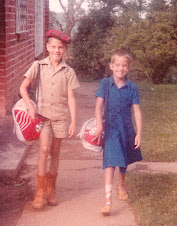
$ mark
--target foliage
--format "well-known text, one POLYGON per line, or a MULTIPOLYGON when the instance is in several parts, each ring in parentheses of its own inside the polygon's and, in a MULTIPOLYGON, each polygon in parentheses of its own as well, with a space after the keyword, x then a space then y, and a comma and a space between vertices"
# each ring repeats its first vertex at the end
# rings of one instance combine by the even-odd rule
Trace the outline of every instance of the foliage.
POLYGON ((170 67, 168 72, 167 73, 167 74, 164 80, 165 83, 177 84, 177 67, 170 67))
MULTIPOLYGON (((171 79, 164 79, 170 71, 177 71, 169 69, 175 67, 177 55, 176 51, 177 43, 176 44, 177 36, 176 28, 177 24, 176 1, 158 0, 152 0, 148 5, 148 1, 143 0, 131 1, 126 2, 121 0, 100 0, 91 0, 90 8, 92 9, 88 16, 86 16, 81 20, 78 31, 74 38, 73 46, 74 64, 75 69, 84 77, 91 77, 96 78, 102 76, 106 73, 111 54, 119 48, 124 48, 129 50, 135 59, 132 65, 132 69, 140 75, 146 76, 155 83, 167 82, 171 79)), ((170 77, 174 79, 174 75, 170 74, 170 77)))
POLYGON ((150 4, 149 5, 150 11, 153 12, 160 12, 168 10, 168 6, 167 1, 163 0, 151 0, 150 4))
POLYGON ((103 54, 100 50, 105 43, 106 39, 107 31, 112 27, 114 22, 110 15, 110 12, 104 9, 102 9, 97 11, 93 10, 92 9, 91 13, 80 22, 80 26, 78 27, 78 31, 74 38, 73 45, 73 54, 74 62, 73 60, 75 70, 82 76, 80 77, 90 77, 97 78, 102 77, 105 71, 104 59, 104 55, 103 54))
MULTIPOLYGON (((73 45, 73 55, 74 59, 73 62, 73 66, 82 77, 94 78, 98 78, 102 77, 106 72, 108 68, 107 63, 105 60, 103 52, 101 50, 103 45, 107 45, 107 38, 109 34, 110 29, 114 26, 117 18, 116 14, 128 9, 127 8, 128 6, 121 0, 91 0, 89 5, 90 9, 90 13, 81 20, 78 29, 78 31, 74 38, 73 45)), ((129 6, 132 7, 133 3, 129 6)), ((142 0, 137 1, 141 2, 142 0)))
POLYGON ((107 59, 109 58, 112 52, 119 48, 125 48, 129 50, 135 56, 136 60, 133 65, 134 69, 138 70, 149 78, 155 83, 162 82, 167 72, 171 66, 175 65, 176 59, 177 58, 176 49, 177 45, 176 40, 177 39, 175 13, 167 11, 168 12, 155 12, 147 14, 146 19, 136 17, 131 14, 126 14, 121 16, 119 20, 123 22, 118 26, 113 28, 111 32, 111 40, 108 40, 110 44, 103 47, 103 51, 107 59))

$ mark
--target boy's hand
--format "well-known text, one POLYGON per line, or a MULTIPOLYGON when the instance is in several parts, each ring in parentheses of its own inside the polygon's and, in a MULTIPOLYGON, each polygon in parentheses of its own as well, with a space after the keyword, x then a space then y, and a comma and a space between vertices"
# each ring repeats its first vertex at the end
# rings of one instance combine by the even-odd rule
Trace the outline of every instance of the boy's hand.
POLYGON ((36 111, 34 107, 32 105, 28 110, 28 115, 32 121, 33 119, 34 121, 35 117, 36 111))
POLYGON ((141 147, 141 136, 140 135, 136 135, 135 140, 135 149, 137 149, 141 147))
POLYGON ((68 130, 69 138, 70 138, 74 136, 75 135, 76 125, 75 123, 71 123, 69 127, 69 132, 68 130))

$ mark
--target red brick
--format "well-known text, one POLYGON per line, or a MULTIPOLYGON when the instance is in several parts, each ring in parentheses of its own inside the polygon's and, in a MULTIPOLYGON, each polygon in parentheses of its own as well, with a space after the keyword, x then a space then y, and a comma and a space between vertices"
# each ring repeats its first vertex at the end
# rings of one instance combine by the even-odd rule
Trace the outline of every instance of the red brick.
POLYGON ((6 57, 4 56, 0 56, 0 61, 1 63, 6 61, 6 57))
POLYGON ((5 90, 7 86, 6 85, 5 83, 0 83, 0 90, 5 90))
POLYGON ((1 82, 5 82, 3 79, 3 77, 7 76, 6 75, 6 71, 1 69, 0 70, 0 84, 1 82))
MULTIPOLYGON (((0 82, 2 83, 6 83, 6 77, 4 75, 0 75, 0 82)), ((0 72, 1 74, 1 69, 0 72)), ((6 74, 5 73, 5 75, 6 75, 6 74)))
POLYGON ((6 49, 4 48, 0 48, 0 55, 5 55, 6 53, 6 49))
POLYGON ((6 66, 6 64, 5 63, 1 63, 0 61, 0 70, 5 70, 6 66))
MULTIPOLYGON (((35 0, 28 1, 28 32, 16 35, 16 23, 15 19, 16 11, 16 0, 1 0, 0 15, 0 80, 1 86, 0 95, 4 97, 4 102, 0 100, 0 117, 7 112, 10 111, 14 103, 14 100, 17 99, 19 86, 21 83, 24 74, 29 68, 34 61, 35 41, 35 0), (1 90, 5 88, 7 90, 1 90)), ((48 8, 46 11, 45 7, 49 4, 48 0, 44 0, 44 25, 45 31, 48 30, 48 8)))
POLYGON ((6 44, 5 41, 0 41, 0 48, 6 48, 6 44))
POLYGON ((10 13, 6 11, 6 21, 13 21, 13 23, 16 18, 16 14, 12 13, 10 13))

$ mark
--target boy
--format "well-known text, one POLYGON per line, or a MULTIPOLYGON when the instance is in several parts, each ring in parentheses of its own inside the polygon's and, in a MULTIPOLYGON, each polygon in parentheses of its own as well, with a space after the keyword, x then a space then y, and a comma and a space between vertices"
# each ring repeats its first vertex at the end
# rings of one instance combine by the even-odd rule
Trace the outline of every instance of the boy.
POLYGON ((34 200, 32 204, 34 209, 42 209, 47 203, 50 205, 57 205, 55 186, 57 175, 60 147, 62 139, 68 136, 68 133, 70 138, 74 135, 76 126, 76 105, 74 93, 75 88, 79 87, 79 83, 73 69, 66 64, 63 57, 67 50, 68 45, 71 42, 70 37, 59 31, 51 30, 46 33, 48 38, 47 47, 49 54, 47 58, 39 61, 35 61, 28 71, 26 72, 24 81, 22 83, 20 89, 21 96, 26 104, 28 110, 28 114, 31 119, 35 118, 36 111, 32 105, 29 98, 28 92, 27 90, 32 81, 36 79, 38 67, 40 66, 40 79, 38 105, 38 113, 45 118, 41 132, 39 142, 40 143, 39 152, 37 172, 37 191, 34 200), (67 126, 67 120, 68 106, 71 117, 71 122, 68 131, 67 126), (47 159, 50 152, 50 160, 49 171, 47 174, 47 159), (51 131, 53 134, 51 150, 50 147, 50 137, 51 131))

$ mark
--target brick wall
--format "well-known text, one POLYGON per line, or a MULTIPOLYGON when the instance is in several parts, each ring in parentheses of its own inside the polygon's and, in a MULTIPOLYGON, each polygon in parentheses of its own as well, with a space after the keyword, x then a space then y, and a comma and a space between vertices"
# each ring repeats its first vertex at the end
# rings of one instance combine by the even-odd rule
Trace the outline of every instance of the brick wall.
MULTIPOLYGON (((4 116, 10 113, 13 105, 19 98, 18 94, 20 85, 23 79, 23 76, 30 66, 35 59, 35 0, 28 0, 27 27, 27 31, 20 34, 16 34, 16 0, 3 0, 3 5, 1 2, 0 13, 0 75, 0 117, 4 116)), ((48 28, 49 12, 49 4, 48 0, 43 0, 44 4, 44 42, 45 44, 45 33, 48 28)), ((40 57, 46 56, 46 49, 44 44, 43 51, 43 53, 40 57)))
POLYGON ((0 15, 0 104, 0 115, 5 115, 6 112, 4 107, 1 107, 1 106, 5 106, 5 102, 6 88, 6 53, 5 33, 5 0, 1 0, 0 15))

